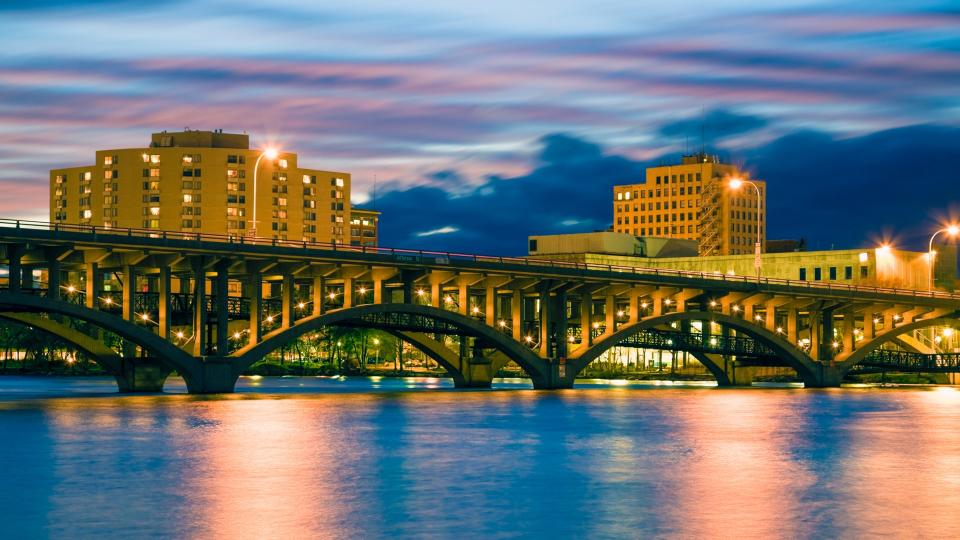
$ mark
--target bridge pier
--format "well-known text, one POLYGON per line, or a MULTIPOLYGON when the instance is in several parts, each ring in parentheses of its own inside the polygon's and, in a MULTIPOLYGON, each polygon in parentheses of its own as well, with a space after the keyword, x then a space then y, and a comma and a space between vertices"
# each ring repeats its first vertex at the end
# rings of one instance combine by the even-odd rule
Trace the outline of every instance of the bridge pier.
POLYGON ((165 364, 154 358, 123 358, 120 363, 119 370, 112 374, 116 380, 120 393, 155 393, 162 392, 165 381, 173 370, 165 364))
POLYGON ((228 393, 234 392, 236 383, 240 375, 235 369, 235 360, 228 357, 214 356, 205 356, 197 359, 197 365, 190 372, 180 374, 184 377, 189 394, 205 394, 228 393))

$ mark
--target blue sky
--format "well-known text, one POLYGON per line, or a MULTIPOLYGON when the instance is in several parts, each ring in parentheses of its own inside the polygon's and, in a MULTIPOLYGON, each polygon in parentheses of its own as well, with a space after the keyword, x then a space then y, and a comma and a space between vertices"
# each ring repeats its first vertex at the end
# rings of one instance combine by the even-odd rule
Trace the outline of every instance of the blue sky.
POLYGON ((47 169, 91 161, 93 149, 142 145, 151 131, 186 127, 250 132, 257 143, 278 142, 309 166, 352 171, 355 202, 368 202, 376 175, 385 244, 496 253, 522 253, 526 234, 600 229, 610 224, 610 185, 635 180, 645 165, 674 157, 699 143, 701 118, 706 118, 706 145, 770 182, 770 237, 805 238, 817 247, 866 245, 886 237, 917 248, 929 229, 958 210, 957 171, 949 155, 960 155, 960 11, 950 2, 743 2, 739 1, 646 3, 596 0, 445 2, 297 2, 157 1, 147 8, 134 1, 9 0, 0 4, 0 179, 0 216, 47 217, 47 169))

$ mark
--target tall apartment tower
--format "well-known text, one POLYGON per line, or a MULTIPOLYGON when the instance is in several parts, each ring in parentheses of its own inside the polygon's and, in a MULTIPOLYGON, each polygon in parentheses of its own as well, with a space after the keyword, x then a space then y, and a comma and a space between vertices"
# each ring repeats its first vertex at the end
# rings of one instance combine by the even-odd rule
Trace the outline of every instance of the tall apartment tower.
POLYGON ((207 131, 155 132, 148 147, 96 151, 94 165, 50 170, 50 217, 56 223, 92 225, 108 228, 131 228, 247 236, 256 228, 256 236, 280 239, 345 243, 349 241, 351 177, 349 173, 299 167, 298 154, 280 151, 270 157, 262 150, 249 148, 249 135, 207 131), (254 188, 255 165, 257 182, 254 188))
POLYGON ((766 235, 766 185, 764 181, 748 178, 747 173, 730 164, 721 163, 717 157, 704 154, 683 156, 679 164, 647 168, 644 183, 614 186, 614 231, 635 235, 698 240, 700 255, 729 255, 754 253, 759 229, 761 250, 765 251, 766 235), (753 186, 744 181, 737 189, 730 186, 731 177, 751 181, 760 191, 759 209, 757 193, 753 186))

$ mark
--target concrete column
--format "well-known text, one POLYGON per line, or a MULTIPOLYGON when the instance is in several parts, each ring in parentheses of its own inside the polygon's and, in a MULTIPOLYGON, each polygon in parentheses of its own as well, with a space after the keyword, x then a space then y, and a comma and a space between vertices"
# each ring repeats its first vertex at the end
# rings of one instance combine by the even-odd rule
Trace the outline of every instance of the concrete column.
POLYGON ((592 339, 592 312, 593 298, 591 292, 583 292, 581 295, 580 312, 581 320, 581 346, 589 346, 593 344, 592 339))
POLYGON ((854 336, 855 322, 855 315, 851 312, 846 312, 843 316, 843 345, 845 353, 849 353, 854 350, 855 342, 854 336))
POLYGON ((25 248, 21 245, 8 245, 7 250, 9 263, 8 268, 8 288, 11 293, 16 293, 20 292, 22 283, 22 268, 21 261, 23 254, 25 248))
POLYGON ((56 300, 61 300, 61 266, 60 262, 56 257, 48 256, 47 270, 48 274, 47 291, 47 297, 56 300))
POLYGON ((876 325, 874 322, 874 315, 872 309, 864 312, 863 326, 864 340, 867 341, 871 340, 875 337, 876 329, 876 325))
POLYGON ((171 317, 172 312, 171 305, 171 274, 169 266, 162 266, 159 268, 158 285, 158 334, 165 339, 169 339, 170 335, 171 317))
POLYGON ((511 309, 512 331, 513 338, 518 341, 523 340, 522 329, 522 292, 519 290, 514 290, 511 300, 511 309))
POLYGON ((641 294, 631 291, 629 298, 629 323, 637 323, 640 319, 640 312, 641 294))
POLYGON ((229 270, 230 262, 226 260, 221 260, 216 267, 216 302, 215 311, 217 319, 217 325, 216 344, 218 355, 223 356, 228 355, 230 351, 228 329, 229 329, 228 296, 229 270))
POLYGON ((467 283, 462 280, 459 285, 459 299, 458 312, 462 315, 467 315, 469 308, 469 289, 467 283))
POLYGON ((193 297, 194 309, 193 318, 194 344, 193 355, 199 357, 207 354, 207 338, 206 281, 205 272, 201 262, 195 261, 192 275, 193 283, 193 297))
POLYGON ((260 342, 261 338, 263 303, 263 292, 262 275, 258 269, 251 271, 248 277, 248 285, 247 289, 249 304, 249 336, 248 343, 252 345, 260 342))
POLYGON ((386 290, 385 283, 383 280, 374 280, 373 284, 374 290, 374 304, 380 304, 385 303, 388 299, 385 294, 386 290))
POLYGON ((407 279, 403 279, 402 286, 402 302, 406 304, 413 304, 413 284, 411 280, 407 279))
POLYGON ((776 304, 773 302, 768 302, 765 307, 765 314, 764 325, 766 329, 772 332, 776 332, 776 304))
POLYGON ((605 299, 605 334, 611 334, 616 331, 616 298, 612 295, 607 295, 605 299))
POLYGON ((553 301, 553 318, 556 322, 556 346, 555 357, 564 359, 567 355, 568 338, 567 295, 566 291, 559 291, 553 301))
POLYGON ((351 278, 345 278, 343 281, 343 296, 344 300, 343 304, 343 308, 349 308, 353 307, 354 303, 354 280, 351 278))
POLYGON ((98 263, 88 263, 86 266, 86 294, 85 303, 87 308, 99 310, 99 299, 102 289, 102 277, 98 263))
POLYGON ((823 358, 822 354, 821 335, 822 337, 821 318, 822 314, 819 312, 811 312, 809 316, 810 322, 810 346, 809 353, 812 358, 819 361, 823 358))
POLYGON ((825 310, 822 312, 821 319, 822 319, 820 340, 821 346, 821 360, 832 360, 834 356, 834 351, 832 347, 833 337, 833 330, 834 324, 833 317, 834 313, 833 310, 825 310))
POLYGON ((441 286, 439 282, 435 282, 431 284, 430 296, 431 306, 437 308, 439 308, 447 303, 443 302, 442 295, 441 286))
POLYGON ((791 307, 787 311, 787 317, 786 330, 787 340, 794 345, 798 345, 798 309, 791 307))
MULTIPOLYGON (((281 290, 281 304, 282 308, 281 319, 281 324, 282 328, 288 328, 294 325, 294 308, 295 304, 294 295, 294 279, 292 275, 284 275, 282 279, 281 290)), ((344 300, 345 306, 348 301, 345 296, 344 300)))
POLYGON ((547 285, 541 287, 539 295, 540 301, 540 308, 539 312, 540 320, 540 353, 541 357, 550 358, 550 325, 552 324, 551 303, 551 298, 549 288, 547 285))
POLYGON ((663 315, 663 307, 664 295, 659 291, 655 291, 652 295, 652 314, 654 317, 663 315))
POLYGON ((123 280, 122 287, 122 316, 125 321, 134 321, 135 315, 135 290, 136 276, 134 268, 129 265, 124 265, 121 274, 123 280))
MULTIPOLYGON (((122 284, 122 296, 121 300, 122 318, 126 321, 135 322, 136 315, 135 310, 135 299, 136 275, 134 267, 130 265, 124 265, 121 272, 122 284)), ((136 354, 136 345, 128 340, 124 338, 122 350, 124 358, 133 358, 136 354)))
POLYGON ((485 323, 489 326, 494 327, 496 323, 496 290, 494 287, 488 286, 485 292, 485 309, 484 313, 485 317, 485 323))
POLYGON ((324 303, 324 279, 321 277, 314 277, 312 283, 311 291, 312 301, 312 316, 318 316, 323 313, 324 303))

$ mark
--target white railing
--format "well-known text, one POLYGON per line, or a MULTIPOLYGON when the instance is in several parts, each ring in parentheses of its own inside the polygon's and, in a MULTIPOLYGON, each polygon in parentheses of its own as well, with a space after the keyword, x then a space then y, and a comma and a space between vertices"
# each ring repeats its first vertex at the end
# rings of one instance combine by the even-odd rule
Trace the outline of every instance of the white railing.
POLYGON ((0 218, 0 236, 3 229, 40 230, 55 232, 76 232, 97 235, 110 235, 156 239, 224 243, 234 245, 250 245, 295 248, 306 250, 323 250, 393 256, 399 262, 404 262, 404 257, 410 257, 409 262, 440 264, 448 264, 452 261, 463 261, 496 264, 513 264, 527 266, 627 274, 639 277, 648 276, 708 280, 729 283, 749 283, 782 286, 798 291, 841 291, 855 293, 885 294, 924 298, 960 300, 960 294, 946 292, 886 287, 851 285, 847 284, 732 275, 722 273, 562 261, 521 257, 510 257, 366 246, 353 246, 335 243, 300 241, 233 235, 127 228, 107 228, 88 225, 54 223, 0 218))

